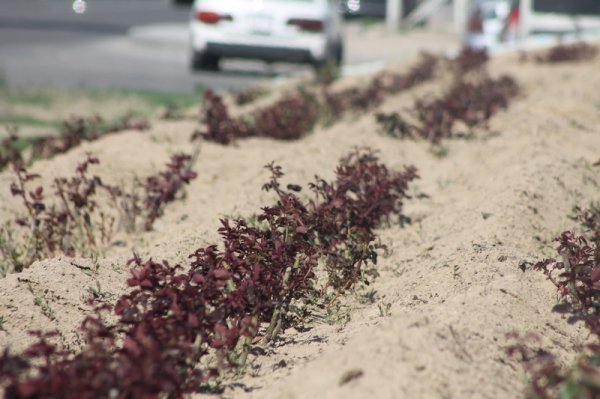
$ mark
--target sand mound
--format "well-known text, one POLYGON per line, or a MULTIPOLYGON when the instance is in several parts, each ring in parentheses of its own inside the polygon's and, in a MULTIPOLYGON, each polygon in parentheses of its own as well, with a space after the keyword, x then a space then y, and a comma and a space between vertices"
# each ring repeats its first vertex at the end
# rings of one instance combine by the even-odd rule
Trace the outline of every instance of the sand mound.
MULTIPOLYGON (((42 261, 23 272, 0 279, 0 314, 6 321, 0 335, 0 348, 24 349, 33 339, 24 332, 30 329, 59 330, 64 342, 76 349, 81 343, 76 328, 90 308, 84 303, 92 288, 101 290, 104 300, 111 301, 126 291, 127 261, 133 248, 143 256, 182 262, 196 248, 216 241, 219 217, 251 215, 274 198, 259 189, 268 176, 262 165, 273 160, 284 167, 286 182, 305 184, 316 174, 330 179, 338 159, 356 146, 369 146, 380 151, 381 158, 394 170, 408 163, 417 166, 421 178, 410 187, 414 198, 406 203, 406 213, 413 223, 404 227, 395 224, 380 229, 380 238, 390 249, 377 266, 381 275, 368 287, 362 287, 344 301, 338 319, 317 323, 308 332, 289 329, 268 355, 252 358, 239 388, 228 388, 225 396, 265 398, 385 398, 516 397, 523 391, 523 369, 505 356, 506 333, 535 331, 545 338, 543 344, 568 360, 574 346, 589 338, 583 324, 571 325, 551 310, 557 299, 555 289, 540 273, 529 270, 527 265, 551 254, 553 236, 574 225, 567 217, 573 206, 600 199, 598 168, 591 165, 600 158, 600 62, 555 66, 526 64, 509 57, 493 61, 490 67, 493 74, 510 73, 523 85, 523 93, 508 109, 493 118, 488 129, 477 129, 473 138, 445 141, 446 156, 434 155, 427 143, 397 140, 381 134, 372 114, 350 115, 331 127, 319 127, 309 136, 297 142, 278 142, 266 139, 249 139, 228 147, 205 143, 196 167, 199 177, 189 186, 185 200, 174 203, 156 223, 154 231, 133 237, 119 237, 120 246, 111 247, 100 260, 60 258, 42 261)), ((158 171, 173 152, 190 151, 189 137, 196 125, 190 121, 155 122, 151 131, 119 133, 52 159, 36 163, 31 170, 43 174, 47 183, 52 177, 69 174, 88 151, 98 156, 102 163, 93 172, 114 183, 158 171)), ((439 82, 387 99, 381 110, 401 110, 424 94, 441 92, 445 86, 439 82)), ((0 221, 10 220, 20 205, 7 190, 12 177, 5 171, 0 177, 0 221)))

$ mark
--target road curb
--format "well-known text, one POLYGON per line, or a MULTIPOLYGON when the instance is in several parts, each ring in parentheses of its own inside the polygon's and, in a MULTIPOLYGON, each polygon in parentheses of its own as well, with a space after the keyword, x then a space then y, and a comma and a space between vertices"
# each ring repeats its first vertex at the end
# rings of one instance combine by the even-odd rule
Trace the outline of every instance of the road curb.
POLYGON ((341 75, 345 77, 358 76, 365 75, 374 74, 381 71, 385 69, 387 64, 384 60, 373 60, 375 61, 353 64, 346 64, 341 67, 341 75))

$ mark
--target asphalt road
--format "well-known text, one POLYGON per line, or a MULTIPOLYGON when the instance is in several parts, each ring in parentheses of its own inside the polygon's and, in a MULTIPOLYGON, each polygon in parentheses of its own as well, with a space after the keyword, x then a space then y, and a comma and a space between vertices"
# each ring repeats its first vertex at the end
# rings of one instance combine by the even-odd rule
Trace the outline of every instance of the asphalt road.
POLYGON ((150 24, 186 23, 189 12, 189 8, 173 6, 169 0, 88 0, 85 14, 76 14, 72 9, 72 0, 0 0, 0 76, 13 86, 38 85, 108 87, 126 87, 188 92, 194 91, 198 87, 238 90, 261 81, 308 70, 301 66, 279 65, 266 69, 262 63, 235 61, 226 61, 222 73, 190 73, 188 66, 188 49, 182 45, 154 45, 133 40, 128 33, 131 27, 150 24))

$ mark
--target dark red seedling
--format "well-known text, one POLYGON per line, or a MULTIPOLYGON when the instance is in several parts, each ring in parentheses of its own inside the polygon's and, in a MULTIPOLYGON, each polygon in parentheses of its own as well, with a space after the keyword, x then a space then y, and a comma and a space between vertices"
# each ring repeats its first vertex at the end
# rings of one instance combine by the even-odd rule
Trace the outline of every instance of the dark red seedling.
POLYGON ((277 200, 275 204, 263 208, 258 216, 260 227, 249 226, 244 220, 222 220, 219 232, 223 243, 197 249, 191 256, 188 267, 134 257, 130 262, 135 266, 128 282, 131 291, 120 298, 114 308, 118 321, 110 328, 97 317, 87 319, 81 327, 88 344, 79 354, 71 355, 58 349, 43 336, 22 355, 10 355, 7 350, 0 358, 0 384, 10 399, 42 397, 86 398, 107 397, 129 398, 138 397, 165 397, 180 398, 199 389, 199 385, 226 368, 244 364, 252 346, 258 339, 265 343, 277 338, 280 332, 292 323, 296 301, 314 300, 322 291, 316 284, 316 272, 320 259, 325 259, 328 276, 327 287, 341 292, 365 278, 362 271, 367 262, 375 263, 374 230, 380 223, 400 214, 408 183, 417 176, 412 166, 401 172, 390 172, 371 150, 353 152, 341 160, 334 182, 328 183, 318 177, 311 187, 315 195, 314 201, 303 202, 296 194, 302 187, 292 184, 282 187, 283 172, 278 165, 266 165, 272 176, 263 188, 274 193, 277 200))
POLYGON ((86 159, 78 165, 75 176, 68 178, 55 178, 51 191, 47 191, 41 186, 29 187, 40 176, 28 173, 23 167, 14 170, 18 181, 10 185, 12 195, 20 197, 27 213, 15 221, 14 231, 7 227, 0 231, 0 265, 6 271, 20 272, 37 260, 53 257, 59 254, 70 256, 91 256, 110 241, 114 219, 98 209, 96 199, 98 192, 107 188, 97 176, 88 176, 88 166, 99 163, 95 157, 88 155, 86 159))
POLYGON ((268 94, 268 92, 266 89, 259 87, 251 87, 235 94, 234 97, 235 103, 240 106, 247 105, 268 94))
POLYGON ((90 118, 76 117, 72 117, 64 121, 61 131, 58 137, 51 136, 36 138, 31 145, 31 153, 29 163, 39 159, 46 159, 68 151, 80 145, 84 142, 94 141, 108 134, 112 134, 126 130, 147 130, 150 126, 148 122, 144 120, 138 120, 131 117, 127 117, 115 124, 107 125, 98 115, 90 118))
POLYGON ((600 251, 599 243, 600 227, 597 205, 592 204, 590 209, 575 208, 575 219, 581 223, 586 236, 580 236, 568 231, 564 232, 556 240, 559 244, 557 250, 559 259, 547 259, 534 265, 534 270, 541 270, 557 288, 565 302, 554 307, 555 312, 570 314, 569 323, 584 321, 593 335, 594 342, 589 344, 577 347, 577 361, 566 369, 558 359, 550 353, 530 350, 529 342, 518 342, 509 348, 509 354, 518 354, 529 376, 528 397, 550 399, 566 393, 574 397, 594 398, 600 396, 600 387, 598 383, 600 372, 600 251))
POLYGON ((222 98, 209 89, 205 94, 202 110, 201 122, 205 123, 205 129, 196 133, 192 137, 193 140, 199 137, 203 137, 204 139, 222 144, 228 144, 237 139, 247 137, 251 135, 251 126, 244 120, 237 118, 232 118, 229 114, 228 109, 222 98))
POLYGON ((586 322, 588 326, 596 335, 600 336, 600 291, 600 262, 598 249, 595 244, 590 245, 584 237, 576 235, 570 232, 564 232, 557 240, 559 244, 557 251, 561 258, 560 260, 550 259, 537 263, 533 268, 543 271, 546 275, 557 287, 562 296, 571 301, 573 305, 573 311, 586 322))
POLYGON ((256 136, 270 137, 283 140, 291 140, 298 139, 310 132, 317 122, 319 115, 319 107, 315 97, 305 92, 296 93, 285 96, 270 106, 257 111, 251 116, 254 122, 253 131, 256 136))
POLYGON ((403 91, 408 90, 416 86, 432 79, 435 77, 436 68, 440 60, 440 58, 429 53, 422 52, 419 60, 407 73, 384 73, 382 77, 384 81, 383 85, 386 92, 390 94, 396 94, 403 91))
POLYGON ((439 58, 423 52, 418 63, 405 73, 387 73, 376 76, 363 87, 352 87, 335 91, 328 85, 323 85, 317 94, 302 90, 286 95, 273 104, 239 117, 232 117, 223 99, 210 90, 206 92, 200 119, 205 127, 193 133, 191 141, 201 138, 222 144, 228 144, 238 139, 256 136, 287 140, 299 139, 311 131, 315 125, 321 121, 327 124, 334 122, 344 114, 353 111, 363 112, 374 109, 382 103, 386 94, 394 94, 411 88, 433 78, 439 58))
POLYGON ((566 45, 562 44, 552 47, 544 53, 536 57, 535 58, 538 63, 556 63, 567 62, 588 61, 594 59, 598 52, 598 48, 583 42, 574 43, 566 45))
POLYGON ((509 76, 502 76, 498 78, 480 77, 472 81, 460 79, 455 82, 448 91, 438 98, 416 100, 412 114, 416 122, 408 122, 398 114, 378 115, 378 121, 389 135, 399 137, 417 137, 430 141, 435 144, 446 138, 454 137, 456 122, 461 122, 469 128, 485 124, 497 112, 508 107, 509 101, 519 93, 519 88, 516 82, 509 76))
POLYGON ((8 130, 8 135, 0 141, 0 171, 11 165, 18 167, 23 165, 23 156, 18 144, 19 138, 16 128, 8 130))
POLYGON ((143 208, 146 212, 144 223, 144 230, 150 230, 155 220, 163 213, 164 209, 167 204, 176 200, 177 196, 190 181, 196 178, 197 174, 192 170, 197 154, 192 156, 185 154, 174 154, 166 165, 166 169, 158 174, 147 178, 143 186, 144 193, 143 208))
POLYGON ((451 61, 451 65, 457 75, 458 74, 460 76, 468 72, 479 69, 487 63, 489 59, 486 49, 475 49, 468 47, 464 47, 458 55, 458 56, 451 61))
POLYGON ((413 127, 396 112, 391 113, 378 113, 375 115, 377 123, 381 126, 382 129, 388 136, 396 138, 405 138, 410 137, 413 130, 413 127))

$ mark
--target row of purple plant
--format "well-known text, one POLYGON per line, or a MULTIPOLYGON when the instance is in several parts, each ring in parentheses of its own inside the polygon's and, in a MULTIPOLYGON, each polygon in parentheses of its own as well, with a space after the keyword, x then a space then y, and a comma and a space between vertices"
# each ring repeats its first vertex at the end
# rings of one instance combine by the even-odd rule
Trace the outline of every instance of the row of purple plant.
POLYGON ((450 63, 450 69, 453 74, 453 83, 440 97, 429 97, 418 99, 410 109, 403 115, 398 112, 384 113, 378 113, 375 117, 384 132, 391 137, 401 138, 424 139, 436 144, 440 143, 443 139, 450 138, 459 134, 457 125, 470 130, 477 126, 485 125, 492 116, 500 110, 508 107, 509 103, 520 91, 518 84, 512 77, 505 75, 496 78, 488 77, 485 66, 488 59, 487 52, 465 49, 450 63))
POLYGON ((186 266, 135 258, 131 260, 135 267, 129 280, 130 292, 120 298, 113 309, 119 321, 111 325, 103 320, 103 313, 111 310, 102 307, 96 316, 87 318, 81 327, 88 344, 80 353, 70 354, 52 343, 52 336, 40 334, 36 343, 19 355, 4 352, 0 357, 0 384, 7 398, 151 398, 162 397, 177 398, 200 389, 201 385, 225 369, 244 364, 250 350, 258 340, 269 342, 294 321, 294 303, 312 301, 326 291, 343 292, 362 279, 365 266, 376 262, 375 235, 374 230, 381 222, 400 215, 408 183, 417 177, 415 169, 409 166, 403 172, 391 172, 371 150, 358 150, 341 159, 333 183, 318 178, 309 186, 313 194, 313 200, 302 200, 296 193, 303 188, 292 184, 285 186, 280 182, 284 172, 276 164, 267 165, 272 177, 263 188, 276 194, 277 202, 262 209, 258 217, 260 227, 250 225, 243 220, 222 220, 219 232, 222 238, 221 246, 213 245, 195 250, 186 266), (328 274, 322 288, 318 286, 316 272, 321 260, 328 274))
POLYGON ((37 137, 30 140, 29 147, 26 155, 19 144, 19 137, 16 129, 10 130, 8 135, 0 143, 0 171, 9 165, 26 166, 39 159, 46 159, 68 151, 86 142, 94 141, 106 135, 128 130, 147 130, 150 126, 147 121, 131 117, 127 117, 113 124, 108 124, 98 115, 91 118, 75 117, 63 121, 61 130, 58 136, 49 136, 37 137))
POLYGON ((386 95, 396 94, 432 79, 435 75, 435 70, 440 58, 429 54, 422 54, 420 60, 406 72, 401 73, 385 72, 376 76, 363 87, 352 87, 335 91, 327 84, 316 90, 304 89, 288 94, 272 104, 242 116, 232 117, 222 97, 210 91, 206 92, 201 118, 204 128, 193 135, 193 139, 201 138, 222 144, 228 144, 235 140, 251 137, 269 137, 286 140, 298 139, 310 132, 318 122, 330 123, 349 112, 360 112, 370 110, 380 105, 386 95))
POLYGON ((75 175, 69 178, 59 177, 54 179, 51 193, 41 185, 34 185, 40 175, 30 173, 23 167, 15 167, 16 180, 10 187, 12 195, 21 198, 25 214, 0 228, 0 277, 12 272, 20 272, 36 261, 60 255, 92 257, 110 244, 116 221, 127 232, 152 229, 154 222, 163 212, 166 205, 174 201, 184 188, 196 175, 192 168, 196 155, 174 154, 166 165, 164 170, 137 183, 131 192, 104 182, 96 175, 90 176, 89 167, 100 162, 97 158, 88 154, 87 158, 77 166, 75 175))

